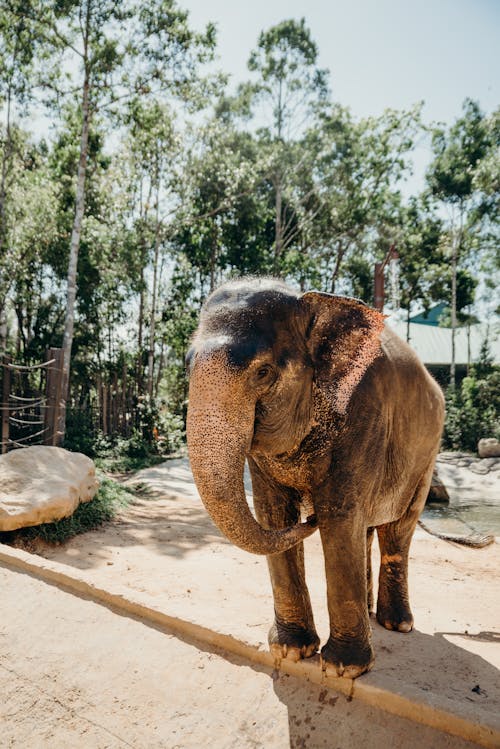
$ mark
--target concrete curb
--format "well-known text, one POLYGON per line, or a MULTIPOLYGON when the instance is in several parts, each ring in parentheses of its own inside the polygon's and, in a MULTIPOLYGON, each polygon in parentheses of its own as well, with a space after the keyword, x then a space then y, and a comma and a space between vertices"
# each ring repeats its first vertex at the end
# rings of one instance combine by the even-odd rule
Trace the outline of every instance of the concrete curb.
POLYGON ((278 668, 283 672, 315 683, 345 695, 348 699, 356 699, 392 714, 475 743, 488 749, 498 749, 500 745, 500 731, 494 726, 469 720, 420 699, 413 699, 370 683, 363 678, 356 680, 328 676, 320 669, 318 657, 296 663, 286 660, 276 663, 270 652, 262 650, 229 635, 223 634, 189 621, 171 616, 134 598, 133 590, 117 587, 113 590, 103 589, 87 581, 84 577, 65 565, 47 560, 27 552, 0 544, 0 564, 17 571, 25 572, 70 592, 108 606, 122 613, 134 616, 148 623, 199 643, 206 644, 272 670, 278 668))

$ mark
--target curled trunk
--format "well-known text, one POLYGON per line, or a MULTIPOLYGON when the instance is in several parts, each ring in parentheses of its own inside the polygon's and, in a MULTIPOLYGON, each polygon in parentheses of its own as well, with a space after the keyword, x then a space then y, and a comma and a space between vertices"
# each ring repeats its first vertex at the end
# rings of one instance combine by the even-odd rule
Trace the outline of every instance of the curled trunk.
POLYGON ((253 436, 255 404, 250 401, 244 387, 235 380, 220 367, 218 371, 212 366, 196 367, 191 379, 187 427, 187 437, 190 460, 194 478, 203 503, 216 525, 231 542, 243 549, 255 553, 268 555, 283 552, 294 546, 312 533, 316 526, 315 519, 281 530, 264 530, 251 514, 246 498, 243 480, 245 457, 249 450, 253 436))

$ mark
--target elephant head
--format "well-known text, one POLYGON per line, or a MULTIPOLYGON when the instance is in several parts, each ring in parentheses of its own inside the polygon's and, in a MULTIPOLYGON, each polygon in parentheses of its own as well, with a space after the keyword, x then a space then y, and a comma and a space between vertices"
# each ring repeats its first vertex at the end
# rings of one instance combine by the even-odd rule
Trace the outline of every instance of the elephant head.
POLYGON ((217 526, 231 542, 253 553, 270 554, 286 551, 316 530, 316 517, 282 530, 264 530, 249 511, 244 489, 243 476, 245 457, 252 452, 279 458, 297 448, 314 426, 313 384, 322 391, 334 410, 343 413, 356 386, 379 349, 379 335, 383 327, 383 316, 356 300, 313 292, 300 295, 278 280, 258 278, 232 281, 219 288, 206 301, 187 359, 190 376, 187 439, 192 470, 202 501, 217 526))

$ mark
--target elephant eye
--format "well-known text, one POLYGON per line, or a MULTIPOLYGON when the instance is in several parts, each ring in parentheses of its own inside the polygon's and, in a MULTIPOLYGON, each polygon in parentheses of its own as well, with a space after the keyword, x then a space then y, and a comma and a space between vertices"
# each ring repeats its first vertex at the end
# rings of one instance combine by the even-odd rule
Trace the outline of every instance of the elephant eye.
POLYGON ((263 382, 269 380, 273 374, 273 368, 269 365, 264 365, 258 369, 256 373, 256 377, 259 382, 263 382))

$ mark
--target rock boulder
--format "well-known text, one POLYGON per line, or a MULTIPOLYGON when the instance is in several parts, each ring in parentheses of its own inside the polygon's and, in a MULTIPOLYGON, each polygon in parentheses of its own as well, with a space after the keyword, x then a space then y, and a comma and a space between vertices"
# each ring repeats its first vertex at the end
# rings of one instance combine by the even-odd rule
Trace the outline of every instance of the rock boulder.
POLYGON ((492 438, 485 438, 479 440, 478 445, 478 453, 480 458, 489 458, 500 457, 500 441, 496 439, 492 438))
POLYGON ((93 461, 85 455, 68 451, 62 448, 45 446, 33 446, 15 450, 0 456, 0 531, 7 531, 54 521, 71 515, 80 503, 90 501, 94 496, 98 487, 93 461))
POLYGON ((449 495, 447 490, 445 486, 438 476, 437 470, 435 467, 433 474, 431 485, 429 491, 426 502, 430 502, 449 503, 449 495))

